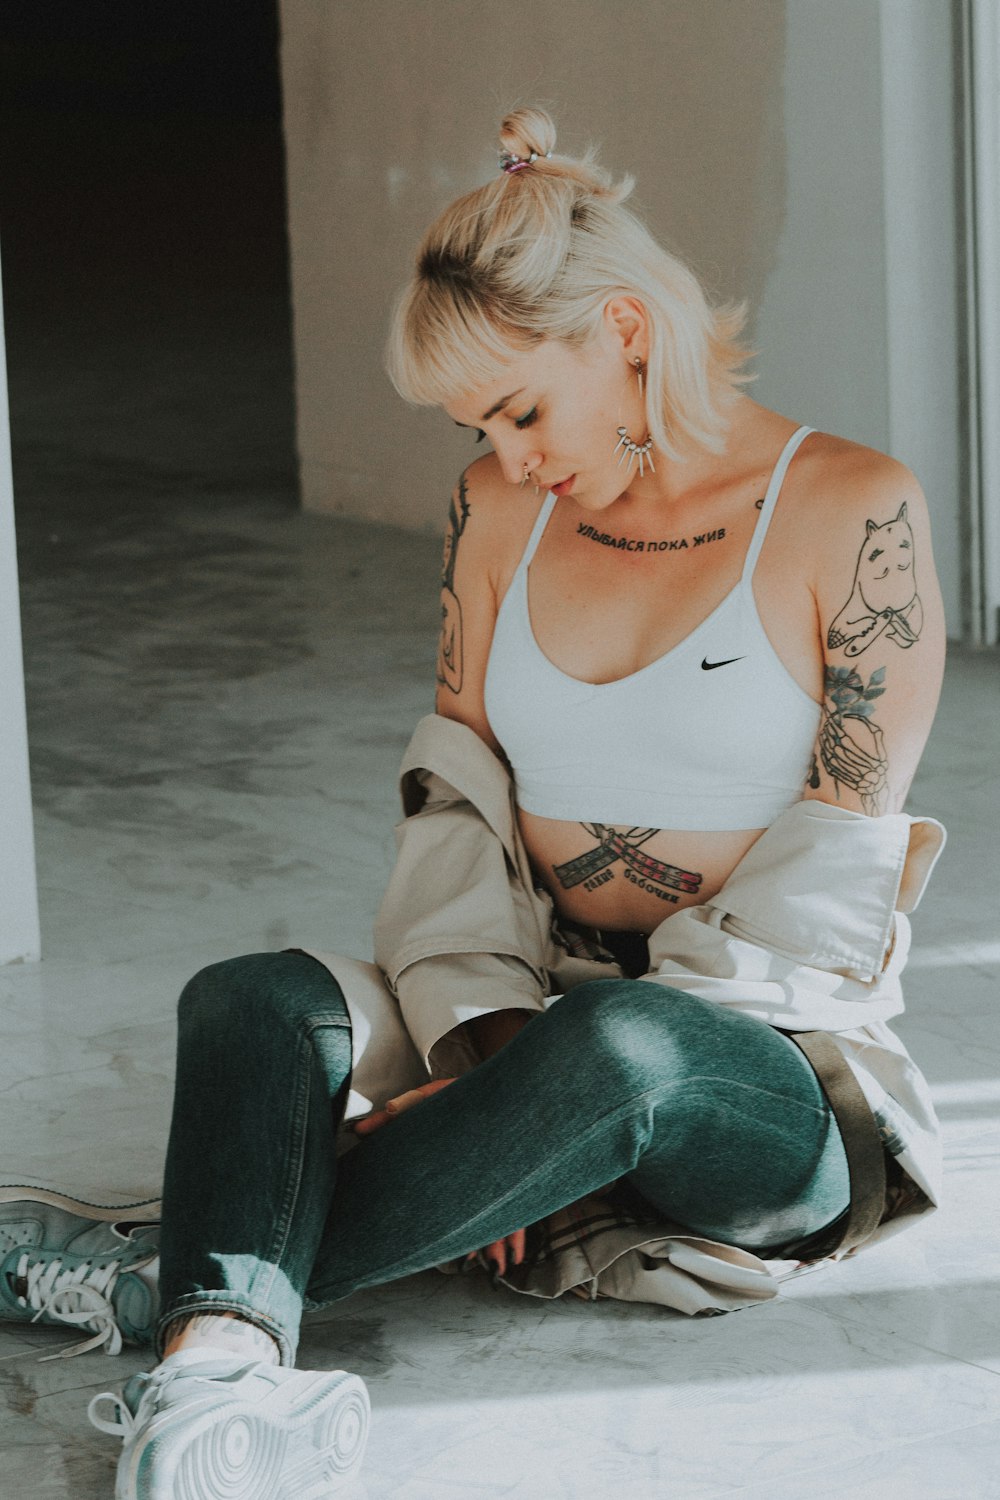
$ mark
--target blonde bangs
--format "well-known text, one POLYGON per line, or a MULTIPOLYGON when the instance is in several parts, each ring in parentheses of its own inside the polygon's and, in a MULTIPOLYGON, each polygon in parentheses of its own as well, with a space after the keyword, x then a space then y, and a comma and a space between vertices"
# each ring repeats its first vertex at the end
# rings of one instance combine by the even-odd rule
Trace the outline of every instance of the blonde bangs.
POLYGON ((732 401, 752 375, 741 372, 751 353, 739 342, 746 320, 745 304, 711 305, 693 272, 656 242, 645 224, 624 206, 633 179, 614 184, 589 153, 582 161, 550 155, 556 135, 545 111, 521 110, 505 118, 501 143, 526 165, 462 196, 439 215, 418 250, 414 277, 396 301, 385 353, 386 371, 400 395, 411 404, 441 406, 494 382, 513 356, 551 340, 578 347, 591 338, 607 300, 622 293, 639 299, 651 322, 646 391, 648 428, 658 451, 681 461, 692 444, 716 452, 721 450, 732 401))
POLYGON ((414 405, 440 406, 495 379, 514 354, 529 349, 541 341, 541 336, 528 334, 498 317, 482 300, 427 282, 417 282, 401 294, 394 312, 386 352, 386 369, 401 398, 414 405))

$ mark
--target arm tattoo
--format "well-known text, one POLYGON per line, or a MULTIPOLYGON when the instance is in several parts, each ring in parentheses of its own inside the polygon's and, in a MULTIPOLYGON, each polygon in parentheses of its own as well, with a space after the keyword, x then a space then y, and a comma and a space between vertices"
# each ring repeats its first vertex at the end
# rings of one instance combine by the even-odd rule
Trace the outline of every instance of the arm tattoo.
POLYGON ((872 721, 873 701, 884 693, 885 667, 872 673, 867 686, 859 674, 850 668, 826 668, 825 692, 829 705, 824 704, 819 735, 819 752, 823 767, 834 782, 838 796, 841 784, 856 792, 868 816, 876 816, 885 810, 888 793, 888 763, 882 730, 872 721))
POLYGON ((449 518, 444 547, 444 557, 441 582, 441 619, 437 671, 437 681, 456 694, 461 692, 463 677, 463 651, 462 612, 460 602, 454 591, 455 572, 458 544, 467 522, 469 514, 466 481, 464 473, 459 483, 458 508, 453 497, 449 510, 449 518))
POLYGON ((919 638, 923 622, 922 606, 916 587, 912 530, 907 519, 907 506, 904 501, 895 519, 881 525, 868 519, 866 537, 858 557, 852 591, 848 600, 829 627, 827 644, 830 649, 843 649, 847 657, 857 657, 876 640, 885 637, 904 649, 911 647, 919 638))
POLYGON ((698 892, 703 878, 701 874, 680 869, 642 852, 640 846, 657 833, 657 829, 630 828, 625 834, 600 823, 580 825, 598 841, 598 846, 582 855, 553 868, 554 873, 565 890, 581 884, 590 891, 612 879, 614 872, 608 867, 620 860, 624 862, 624 878, 664 900, 676 903, 679 898, 670 891, 693 894, 698 892))

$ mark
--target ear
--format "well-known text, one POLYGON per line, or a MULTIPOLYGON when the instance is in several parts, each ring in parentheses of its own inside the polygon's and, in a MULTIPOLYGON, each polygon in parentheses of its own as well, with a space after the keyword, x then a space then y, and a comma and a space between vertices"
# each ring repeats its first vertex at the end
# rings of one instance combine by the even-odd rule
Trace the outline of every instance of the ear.
POLYGON ((876 523, 872 520, 868 519, 866 524, 867 528, 867 538, 871 538, 872 533, 879 529, 878 523, 876 523))
POLYGON ((904 501, 902 504, 895 521, 907 521, 907 502, 904 501))
POLYGON ((638 356, 644 363, 648 360, 649 340, 649 319, 645 307, 637 298, 627 295, 620 295, 610 300, 603 309, 603 321, 606 332, 620 342, 623 353, 630 363, 638 356))

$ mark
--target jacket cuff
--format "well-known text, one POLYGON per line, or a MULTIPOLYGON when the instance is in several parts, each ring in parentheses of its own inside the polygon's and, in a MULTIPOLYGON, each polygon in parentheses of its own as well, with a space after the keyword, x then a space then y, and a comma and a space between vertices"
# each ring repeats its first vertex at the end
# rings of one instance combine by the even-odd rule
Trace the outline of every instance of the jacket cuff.
POLYGON ((791 806, 759 837, 708 906, 721 912, 723 930, 799 962, 841 973, 868 983, 882 971, 892 942, 895 910, 912 910, 919 899, 946 838, 944 830, 936 820, 896 814, 874 818, 816 800, 803 800, 791 806))
POLYGON ((457 1076, 477 1065, 481 1061, 465 1031, 449 1035, 469 1020, 503 1009, 520 1009, 541 1012, 545 1009, 543 989, 529 967, 514 957, 485 953, 453 953, 425 958, 411 964, 398 974, 394 986, 406 1027, 419 1054, 433 1076, 457 1076))

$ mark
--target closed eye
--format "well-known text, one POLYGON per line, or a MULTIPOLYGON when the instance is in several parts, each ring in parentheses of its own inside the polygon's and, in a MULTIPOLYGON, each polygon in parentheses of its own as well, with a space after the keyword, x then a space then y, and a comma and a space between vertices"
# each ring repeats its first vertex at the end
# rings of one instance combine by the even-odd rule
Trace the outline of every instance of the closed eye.
POLYGON ((522 417, 515 419, 515 425, 518 430, 522 430, 532 425, 537 419, 538 413, 536 408, 532 408, 529 412, 522 417))

